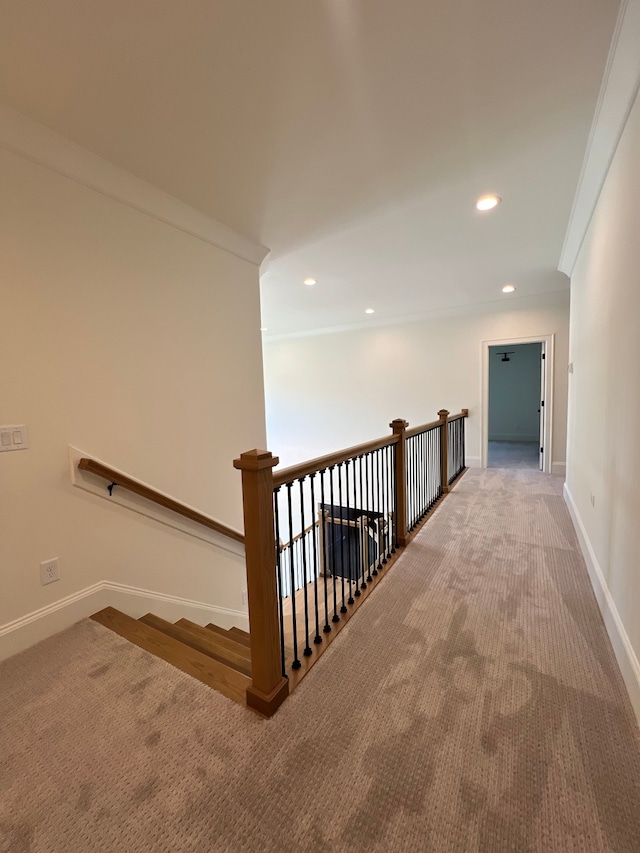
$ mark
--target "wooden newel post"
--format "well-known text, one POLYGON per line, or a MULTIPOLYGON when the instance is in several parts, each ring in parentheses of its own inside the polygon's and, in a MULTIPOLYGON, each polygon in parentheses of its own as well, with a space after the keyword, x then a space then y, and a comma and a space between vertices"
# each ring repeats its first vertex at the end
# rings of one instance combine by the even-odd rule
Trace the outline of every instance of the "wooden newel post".
POLYGON ((396 461, 394 486, 396 505, 396 512, 395 519, 397 544, 404 547, 407 543, 407 503, 406 480, 406 443, 405 432, 409 422, 402 419, 396 419, 389 424, 394 434, 400 436, 396 446, 396 461))
POLYGON ((448 410, 443 409, 438 412, 439 419, 443 422, 441 428, 441 457, 440 461, 441 469, 441 489, 443 494, 450 492, 448 472, 448 427, 447 427, 449 412, 448 410))
POLYGON ((278 612, 276 569, 276 548, 274 528, 273 469, 280 460, 267 451, 253 450, 242 454, 233 464, 242 474, 247 584, 250 630, 252 683, 247 689, 247 704, 267 716, 272 716, 289 693, 289 682, 282 674, 280 651, 280 630, 278 612))

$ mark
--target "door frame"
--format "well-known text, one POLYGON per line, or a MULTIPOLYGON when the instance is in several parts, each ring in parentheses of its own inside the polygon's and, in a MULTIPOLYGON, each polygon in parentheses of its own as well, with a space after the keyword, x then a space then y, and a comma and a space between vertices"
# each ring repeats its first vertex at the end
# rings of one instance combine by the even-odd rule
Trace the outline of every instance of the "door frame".
POLYGON ((489 348, 495 346, 507 346, 515 344, 538 343, 545 343, 545 392, 543 472, 551 475, 553 460, 552 446, 553 434, 553 404, 554 392, 553 383, 555 351, 555 334, 507 338, 482 341, 482 368, 481 389, 482 411, 481 438, 481 467, 486 468, 488 463, 489 417, 489 348))

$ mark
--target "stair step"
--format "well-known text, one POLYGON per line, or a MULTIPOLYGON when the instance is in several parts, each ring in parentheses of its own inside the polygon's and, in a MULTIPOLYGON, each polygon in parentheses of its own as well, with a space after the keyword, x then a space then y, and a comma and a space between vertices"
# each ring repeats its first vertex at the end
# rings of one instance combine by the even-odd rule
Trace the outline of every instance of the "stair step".
POLYGON ((228 629, 228 634, 238 641, 243 643, 248 647, 250 647, 250 634, 247 632, 234 626, 228 629))
POLYGON ((157 629, 124 614, 110 606, 94 614, 91 618, 143 649, 153 654, 226 696, 244 705, 246 704, 246 689, 251 685, 251 679, 245 675, 204 653, 187 645, 157 629))
MULTIPOLYGON (((238 654, 233 648, 227 649, 217 643, 217 638, 208 631, 203 636, 179 623, 174 624, 149 613, 142 617, 138 621, 161 632, 201 653, 208 655, 217 661, 233 668, 245 675, 250 676, 250 663, 246 660, 246 656, 238 654)), ((195 623, 191 623, 196 629, 200 628, 195 623)))
POLYGON ((196 624, 187 619, 183 618, 175 623, 177 627, 183 628, 209 645, 219 654, 227 657, 231 660, 236 661, 248 668, 250 675, 251 663, 251 656, 249 648, 226 633, 220 634, 211 631, 207 628, 196 624))

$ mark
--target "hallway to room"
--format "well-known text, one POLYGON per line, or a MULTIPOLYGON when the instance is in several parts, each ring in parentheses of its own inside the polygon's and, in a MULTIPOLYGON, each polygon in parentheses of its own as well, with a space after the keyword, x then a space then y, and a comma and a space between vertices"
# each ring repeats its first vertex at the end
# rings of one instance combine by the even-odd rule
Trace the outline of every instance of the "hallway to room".
POLYGON ((562 479, 527 470, 469 469, 300 686, 269 722, 264 720, 88 619, 0 665, 1 753, 0 850, 17 852, 133 851, 449 851, 632 852, 640 839, 640 739, 637 724, 601 617, 563 498, 562 479))

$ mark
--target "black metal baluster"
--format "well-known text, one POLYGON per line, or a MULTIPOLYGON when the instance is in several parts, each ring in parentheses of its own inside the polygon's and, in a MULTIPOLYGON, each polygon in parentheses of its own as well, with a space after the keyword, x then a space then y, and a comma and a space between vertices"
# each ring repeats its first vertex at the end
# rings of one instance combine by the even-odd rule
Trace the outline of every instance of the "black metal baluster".
POLYGON ((408 490, 411 495, 411 502, 409 508, 409 530, 413 530, 416 525, 416 445, 415 436, 411 436, 409 440, 409 464, 408 468, 409 476, 409 485, 408 490))
POLYGON ((398 507, 396 488, 396 476, 397 464, 398 444, 394 443, 392 447, 391 460, 391 471, 390 471, 392 487, 391 490, 392 500, 393 535, 391 552, 395 554, 398 544, 397 537, 398 525, 397 521, 398 507))
POLYGON ((334 613, 332 617, 333 623, 337 622, 341 619, 338 614, 336 580, 335 565, 336 559, 335 524, 334 486, 334 467, 332 466, 329 470, 330 477, 331 523, 332 557, 332 562, 331 571, 333 590, 333 607, 334 613))
POLYGON ((300 509, 300 514, 302 531, 300 538, 300 545, 302 561, 302 586, 304 597, 305 646, 303 652, 304 656, 308 657, 312 654, 312 650, 309 644, 309 618, 308 595, 308 585, 309 579, 308 575, 307 546, 307 538, 304 507, 304 491, 303 487, 305 477, 299 479, 300 509))
POLYGON ((329 621, 328 592, 327 569, 327 528, 326 521, 324 475, 327 469, 323 469, 320 473, 321 497, 321 509, 319 522, 321 526, 322 544, 323 581, 324 589, 324 608, 325 620, 323 628, 323 633, 328 633, 332 630, 329 621))
MULTIPOLYGON (((382 492, 381 453, 379 449, 375 451, 377 475, 377 512, 380 513, 382 502, 381 498, 382 492)), ((378 536, 378 569, 381 571, 383 567, 382 560, 382 538, 381 517, 379 516, 377 520, 378 536)))
MULTIPOLYGON (((373 452, 368 454, 369 458, 369 467, 370 481, 369 485, 370 489, 370 504, 371 512, 375 513, 375 463, 373 457, 373 452)), ((371 569, 371 575, 376 576, 378 575, 377 564, 377 554, 376 558, 372 561, 373 565, 373 569, 371 569)), ((375 518, 370 518, 370 524, 378 525, 375 518)))
POLYGON ((292 669, 297 670, 302 666, 298 656, 297 629, 297 618, 295 598, 295 587, 296 589, 293 532, 291 494, 292 482, 286 484, 287 488, 287 496, 288 514, 290 545, 289 549, 290 559, 290 568, 292 617, 293 643, 293 649, 294 659, 292 663, 292 669))
POLYGON ((421 482, 422 468, 421 447, 420 434, 418 433, 415 437, 416 459, 416 495, 417 499, 416 516, 416 527, 422 519, 422 497, 421 482))
POLYGON ((274 490, 275 531, 277 562, 278 613, 279 611, 280 637, 281 667, 283 677, 287 677, 286 670, 284 630, 284 605, 282 593, 282 579, 280 523, 279 522, 279 498, 280 486, 274 490))
POLYGON ((387 481, 386 454, 387 446, 380 449, 381 463, 381 473, 382 495, 381 511, 383 514, 380 521, 381 525, 381 535, 384 546, 382 563, 387 565, 387 539, 388 531, 386 510, 387 506, 387 481))
POLYGON ((349 468, 351 459, 345 462, 345 480, 346 502, 346 539, 347 561, 347 569, 349 577, 349 590, 348 605, 354 604, 353 590, 352 543, 351 525, 352 521, 350 517, 351 513, 350 497, 349 492, 349 468))
POLYGON ((415 493, 414 489, 415 481, 415 464, 414 441, 414 437, 410 437, 407 443, 407 449, 409 457, 408 464, 408 471, 409 483, 408 487, 409 501, 409 529, 413 530, 415 523, 415 493))
POLYGON ((360 516, 359 518, 360 542, 359 552, 362 571, 362 577, 360 583, 360 589, 366 589, 367 585, 365 577, 366 567, 367 542, 366 539, 367 533, 365 509, 365 503, 363 495, 363 461, 364 457, 362 455, 358 457, 359 461, 359 504, 360 516))
POLYGON ((394 519, 393 510, 393 476, 392 471, 393 447, 388 445, 386 449, 387 481, 387 523, 388 527, 387 538, 387 554, 390 559, 393 548, 393 523, 394 519))
POLYGON ((350 543, 350 555, 353 550, 353 565, 350 564, 350 575, 352 574, 355 585, 353 595, 356 597, 361 597, 358 558, 361 551, 360 532, 358 513, 358 506, 356 489, 357 485, 357 457, 352 460, 353 466, 352 488, 353 505, 353 517, 352 522, 354 527, 349 529, 353 531, 351 538, 354 545, 352 550, 350 543))
MULTIPOLYGON (((367 512, 365 524, 366 542, 367 581, 368 583, 372 582, 371 560, 369 551, 370 539, 370 528, 371 520, 370 516, 371 508, 371 479, 370 475, 371 467, 370 453, 365 454, 365 486, 366 504, 367 512)), ((374 569, 373 574, 377 574, 374 569)))
POLYGON ((322 638, 319 628, 319 611, 318 588, 318 577, 320 573, 320 569, 318 557, 318 537, 320 534, 320 524, 316 521, 315 506, 315 495, 314 482, 316 474, 314 473, 310 475, 310 492, 312 524, 311 532, 313 547, 314 596, 315 624, 315 630, 314 643, 318 644, 322 642, 322 638))
POLYGON ((345 537, 343 529, 344 525, 344 519, 343 514, 344 512, 342 494, 342 467, 343 463, 338 463, 338 495, 340 515, 340 546, 341 568, 341 594, 342 604, 340 608, 340 613, 346 613, 347 609, 345 601, 345 579, 344 574, 346 565, 345 552, 345 537))

